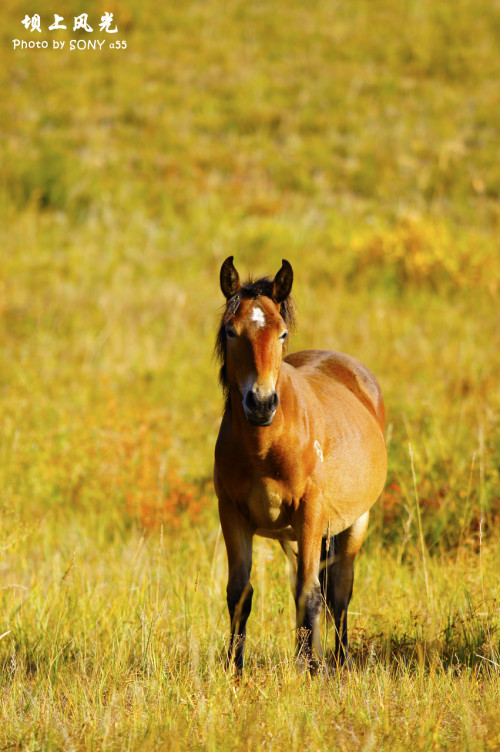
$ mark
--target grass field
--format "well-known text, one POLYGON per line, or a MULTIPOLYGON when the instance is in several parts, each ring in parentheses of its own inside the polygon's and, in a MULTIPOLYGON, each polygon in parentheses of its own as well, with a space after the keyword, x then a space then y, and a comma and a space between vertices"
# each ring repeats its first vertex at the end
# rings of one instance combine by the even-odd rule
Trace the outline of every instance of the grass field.
POLYGON ((500 750, 500 498, 499 391, 500 353, 500 100, 500 5, 487 0, 304 2, 219 0, 59 3, 3 0, 0 34, 0 528, 0 749, 11 750, 457 750, 500 750), (226 564, 211 481, 213 450, 222 404, 212 352, 222 297, 218 284, 219 264, 232 253, 240 273, 276 273, 284 256, 294 266, 299 325, 291 348, 332 348, 358 356, 376 373, 384 391, 388 415, 389 474, 386 488, 372 515, 367 542, 358 558, 351 612, 352 671, 315 679, 296 674, 293 663, 294 612, 283 555, 271 541, 257 540, 253 573, 255 591, 244 678, 238 683, 223 669, 221 658, 228 635, 225 595, 226 564), (69 50, 69 40, 112 39, 96 29, 104 11, 111 11, 127 49, 69 50), (48 40, 50 49, 13 50, 13 39, 48 40), (95 32, 72 31, 73 18, 84 11, 95 32), (42 32, 29 32, 20 21, 35 12, 41 15, 42 32), (65 16, 67 31, 47 31, 56 13, 65 16), (51 49, 53 39, 67 40, 64 50, 51 49))

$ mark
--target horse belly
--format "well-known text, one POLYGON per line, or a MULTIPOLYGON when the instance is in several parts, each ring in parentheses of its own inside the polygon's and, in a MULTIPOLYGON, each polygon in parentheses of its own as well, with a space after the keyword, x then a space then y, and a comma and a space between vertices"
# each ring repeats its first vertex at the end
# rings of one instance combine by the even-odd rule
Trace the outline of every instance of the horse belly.
POLYGON ((350 441, 349 446, 344 448, 339 447, 326 463, 321 485, 322 489, 325 524, 325 534, 337 534, 349 527, 375 503, 383 489, 387 470, 387 456, 385 442, 381 433, 371 437, 371 441, 350 441))

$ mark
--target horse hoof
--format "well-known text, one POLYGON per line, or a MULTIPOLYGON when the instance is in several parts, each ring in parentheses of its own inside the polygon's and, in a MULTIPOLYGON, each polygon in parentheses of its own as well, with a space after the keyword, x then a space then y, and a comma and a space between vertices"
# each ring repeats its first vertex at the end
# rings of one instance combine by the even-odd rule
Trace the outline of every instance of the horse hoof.
POLYGON ((295 658, 295 668, 298 674, 308 674, 312 676, 323 676, 328 669, 325 663, 316 659, 311 659, 301 655, 295 658))

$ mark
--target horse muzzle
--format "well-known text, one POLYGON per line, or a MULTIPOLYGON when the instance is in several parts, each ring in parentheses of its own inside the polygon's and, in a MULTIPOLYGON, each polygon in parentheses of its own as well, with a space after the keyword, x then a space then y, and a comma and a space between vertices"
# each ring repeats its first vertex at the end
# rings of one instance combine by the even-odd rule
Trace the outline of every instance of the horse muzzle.
POLYGON ((264 396, 253 390, 249 390, 243 400, 243 406, 246 418, 250 425, 263 427, 271 425, 279 403, 279 398, 276 390, 273 390, 270 395, 264 396))

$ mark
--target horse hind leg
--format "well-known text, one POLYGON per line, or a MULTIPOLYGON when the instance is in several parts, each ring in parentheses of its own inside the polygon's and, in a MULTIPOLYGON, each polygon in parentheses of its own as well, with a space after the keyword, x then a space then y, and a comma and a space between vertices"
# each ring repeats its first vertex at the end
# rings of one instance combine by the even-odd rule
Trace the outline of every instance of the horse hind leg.
POLYGON ((348 606, 352 595, 354 575, 354 559, 363 541, 368 524, 369 512, 366 512, 348 528, 337 535, 322 539, 320 574, 320 582, 322 595, 326 603, 327 611, 334 621, 336 635, 335 654, 335 661, 339 667, 349 662, 348 638, 348 606))
POLYGON ((343 557, 339 551, 339 536, 333 536, 329 539, 325 537, 322 542, 322 552, 320 582, 322 595, 326 605, 327 617, 333 619, 335 626, 335 662, 339 667, 349 661, 348 646, 348 631, 347 626, 348 606, 351 598, 353 586, 353 557, 343 557))
POLYGON ((280 540, 280 544, 288 560, 288 570, 290 585, 293 597, 295 598, 297 581, 297 567, 298 547, 296 541, 280 540))

